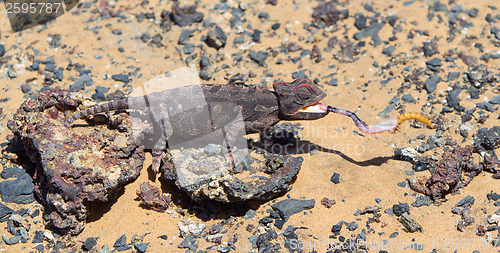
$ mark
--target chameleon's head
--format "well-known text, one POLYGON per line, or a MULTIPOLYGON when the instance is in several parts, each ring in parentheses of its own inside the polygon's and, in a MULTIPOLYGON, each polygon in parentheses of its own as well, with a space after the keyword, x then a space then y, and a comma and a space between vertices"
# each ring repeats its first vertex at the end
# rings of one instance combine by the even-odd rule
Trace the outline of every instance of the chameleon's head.
POLYGON ((290 83, 279 81, 274 83, 273 86, 279 101, 279 108, 281 116, 288 120, 296 119, 311 120, 321 118, 327 115, 328 113, 325 106, 319 102, 326 96, 326 93, 322 91, 314 84, 310 80, 303 78, 299 78, 290 83))

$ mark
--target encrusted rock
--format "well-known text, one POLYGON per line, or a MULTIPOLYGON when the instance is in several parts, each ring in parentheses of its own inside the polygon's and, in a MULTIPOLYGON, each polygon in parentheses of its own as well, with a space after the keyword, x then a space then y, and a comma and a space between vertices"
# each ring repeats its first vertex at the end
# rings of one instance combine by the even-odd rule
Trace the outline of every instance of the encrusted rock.
POLYGON ((474 159, 472 155, 472 146, 468 145, 463 148, 459 146, 452 150, 448 148, 443 153, 442 158, 435 167, 430 169, 432 173, 430 177, 412 178, 410 180, 410 188, 418 192, 429 196, 435 200, 443 200, 447 194, 454 193, 460 188, 462 188, 469 184, 472 179, 482 171, 483 166, 474 163, 474 159))
POLYGON ((191 148, 180 150, 170 150, 166 157, 160 170, 164 179, 174 181, 177 186, 195 200, 211 199, 225 203, 250 200, 268 200, 291 189, 294 177, 300 169, 303 158, 297 157, 270 154, 266 152, 260 154, 255 150, 249 151, 248 155, 239 163, 235 164, 231 163, 232 158, 227 155, 208 156, 205 152, 206 148, 197 149, 191 148))
POLYGON ((79 106, 90 101, 81 94, 63 90, 49 90, 39 94, 37 99, 29 99, 22 104, 13 118, 8 124, 9 129, 24 143, 25 154, 29 159, 31 163, 25 165, 31 172, 35 186, 35 193, 45 207, 44 216, 48 226, 59 230, 64 233, 78 234, 84 227, 88 206, 91 202, 102 201, 107 201, 115 196, 117 189, 137 178, 142 167, 144 156, 143 148, 137 145, 130 132, 110 129, 105 125, 68 127, 64 125, 65 119, 79 106))

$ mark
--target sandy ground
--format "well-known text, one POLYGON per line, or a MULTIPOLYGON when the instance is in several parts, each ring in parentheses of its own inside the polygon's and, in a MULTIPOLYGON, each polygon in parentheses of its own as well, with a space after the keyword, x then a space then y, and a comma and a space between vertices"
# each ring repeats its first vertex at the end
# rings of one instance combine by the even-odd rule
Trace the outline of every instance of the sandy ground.
MULTIPOLYGON (((411 249, 400 249, 414 243, 422 244, 426 253, 435 248, 440 252, 473 252, 495 252, 500 249, 490 249, 476 233, 476 227, 497 209, 485 195, 499 189, 499 181, 491 178, 491 174, 483 172, 458 194, 447 196, 448 201, 438 205, 411 207, 411 215, 423 228, 423 232, 407 233, 395 217, 382 212, 398 203, 413 203, 417 194, 407 186, 401 187, 396 184, 409 178, 405 171, 412 171, 411 163, 393 158, 395 148, 418 147, 422 141, 415 138, 420 134, 431 135, 437 130, 412 127, 406 122, 396 134, 359 135, 349 118, 338 115, 331 115, 319 120, 303 123, 302 139, 326 148, 314 155, 302 154, 304 162, 291 191, 286 195, 266 203, 249 203, 258 213, 251 221, 237 215, 235 224, 222 240, 231 240, 233 233, 238 236, 235 252, 248 252, 253 250, 247 237, 253 234, 244 229, 249 224, 257 225, 272 203, 290 197, 316 200, 315 208, 294 215, 284 224, 305 228, 296 230, 299 240, 304 243, 304 252, 312 252, 314 242, 316 252, 326 252, 322 240, 339 241, 330 238, 332 226, 340 221, 357 222, 360 228, 351 232, 343 227, 341 235, 348 238, 360 233, 371 214, 355 216, 356 210, 376 205, 382 208, 380 222, 370 224, 375 232, 367 234, 367 240, 373 244, 369 252, 379 252, 376 246, 386 239, 394 248, 384 248, 389 252, 417 252, 411 249), (471 209, 476 222, 462 233, 455 226, 460 217, 450 212, 456 203, 467 195, 475 196, 475 203, 471 209), (336 204, 329 209, 319 203, 323 196, 335 200, 336 204), (341 174, 339 184, 334 184, 329 180, 334 172, 341 174), (395 238, 388 238, 393 231, 400 234, 395 238), (468 241, 474 244, 459 244, 468 241)), ((376 15, 362 8, 365 2, 351 1, 338 9, 349 9, 349 18, 338 22, 334 30, 318 29, 312 34, 302 27, 312 22, 311 14, 319 2, 311 1, 296 2, 279 0, 276 6, 261 1, 248 2, 245 18, 252 28, 262 30, 261 42, 244 45, 254 51, 265 50, 294 42, 308 50, 317 45, 322 51, 323 60, 318 64, 304 56, 297 64, 287 59, 301 55, 299 51, 267 58, 265 69, 248 58, 240 45, 232 46, 237 32, 230 27, 230 11, 222 12, 212 9, 216 1, 200 1, 197 10, 205 13, 205 18, 218 24, 228 36, 227 45, 218 52, 224 55, 222 61, 216 61, 217 50, 204 46, 204 54, 219 68, 224 64, 231 66, 213 74, 213 80, 201 82, 228 83, 224 77, 251 71, 257 74, 248 83, 267 82, 268 88, 275 79, 292 81, 291 73, 302 70, 312 79, 319 78, 322 88, 328 95, 323 102, 330 105, 354 111, 369 124, 384 120, 376 115, 386 107, 394 96, 402 97, 397 91, 405 81, 401 71, 408 66, 425 68, 425 61, 454 49, 479 58, 483 54, 471 44, 482 43, 486 52, 495 52, 494 39, 489 33, 490 24, 485 20, 486 14, 497 15, 498 11, 487 6, 500 7, 499 3, 483 0, 454 2, 452 6, 461 5, 464 10, 475 8, 479 10, 476 19, 461 13, 460 17, 475 26, 457 32, 454 41, 447 41, 449 29, 445 12, 435 13, 441 15, 445 21, 438 22, 438 18, 426 19, 431 2, 375 1, 369 2, 380 16, 398 15, 400 21, 405 21, 395 41, 388 41, 393 29, 388 23, 378 32, 383 43, 375 47, 365 38, 366 45, 353 62, 340 62, 332 56, 339 51, 338 45, 330 51, 323 51, 330 37, 351 38, 359 30, 354 27, 355 13, 362 13, 369 17, 376 15), (382 54, 382 48, 395 45, 394 55, 408 53, 407 64, 393 65, 387 69, 380 68, 392 58, 382 54), (411 48, 437 37, 439 53, 429 58, 411 48), (244 61, 234 68, 231 53, 242 51, 244 61), (338 79, 338 86, 325 85, 331 73, 338 79), (263 11, 269 12, 269 19, 258 19, 257 14, 263 11), (273 37, 271 26, 276 23, 282 24, 273 37), (418 35, 417 29, 425 30, 428 35, 418 35), (277 58, 284 58, 284 64, 275 64, 277 58), (390 76, 395 78, 386 84, 380 84, 390 76), (409 33, 415 34, 414 39, 406 39, 409 33), (275 76, 266 77, 264 69, 275 76), (380 67, 372 66, 375 60, 380 67)), ((27 56, 38 50, 37 60, 53 55, 57 66, 64 67, 70 62, 83 64, 89 69, 95 82, 94 87, 86 87, 85 92, 91 95, 96 85, 112 88, 109 92, 123 88, 121 83, 103 77, 132 71, 138 67, 141 76, 133 77, 132 86, 137 88, 146 81, 167 71, 185 66, 182 46, 176 43, 182 28, 174 24, 169 32, 163 32, 157 24, 162 10, 170 10, 171 1, 150 1, 141 7, 137 1, 115 1, 115 10, 122 9, 129 22, 117 22, 118 18, 102 19, 90 10, 99 9, 99 2, 93 3, 90 8, 78 8, 51 23, 41 32, 39 27, 12 34, 6 17, 1 21, 1 40, 18 75, 12 79, 7 76, 7 67, 0 68, 1 83, 0 98, 11 98, 1 105, 0 142, 3 148, 7 145, 6 138, 10 133, 6 123, 27 96, 19 89, 26 79, 36 78, 37 84, 31 86, 34 91, 43 87, 42 77, 38 73, 24 69, 32 63, 27 56), (151 47, 137 39, 145 32, 163 35, 163 47, 151 47), (154 12, 157 19, 138 23, 133 15, 142 12, 154 12), (60 34, 63 47, 49 48, 48 38, 53 34, 60 34), (111 34, 112 29, 121 29, 122 35, 111 34), (118 47, 123 47, 126 52, 120 53, 118 47), (91 27, 103 26, 93 32, 91 27)), ((61 251, 80 250, 81 243, 89 237, 98 237, 96 251, 105 245, 112 249, 113 244, 122 234, 126 234, 129 242, 133 235, 145 235, 144 242, 150 243, 147 252, 185 252, 177 247, 182 241, 176 224, 182 220, 193 219, 209 226, 228 218, 224 211, 207 221, 200 221, 189 208, 183 216, 172 208, 165 214, 142 208, 135 199, 140 184, 149 180, 146 170, 152 164, 149 153, 143 171, 136 181, 126 186, 116 202, 99 204, 93 211, 83 232, 71 239, 76 245, 61 251), (159 235, 168 235, 168 240, 159 239, 159 235)), ((405 110, 420 112, 434 118, 440 115, 443 104, 435 104, 429 110, 427 92, 415 83, 403 93, 412 95, 416 103, 401 103, 405 110)), ((498 125, 498 111, 485 113, 490 116, 483 125, 472 119, 474 129, 465 140, 455 131, 460 125, 460 115, 454 112, 442 115, 452 126, 445 133, 461 145, 472 144, 472 134, 479 128, 498 125)), ((469 110, 478 102, 487 101, 498 94, 498 88, 486 85, 479 99, 474 100, 464 91, 460 94, 461 104, 469 110)), ((6 252, 29 252, 36 244, 26 243, 9 246, 2 242, 0 249, 6 252)), ((455 68, 448 68, 446 62, 438 76, 445 80, 450 71, 464 72, 468 67, 458 58, 455 68)), ((453 82, 442 81, 434 92, 437 101, 443 100, 453 82)), ((65 71, 63 81, 54 83, 50 87, 68 88, 77 72, 65 71)), ((197 29, 189 41, 197 45, 205 31, 200 25, 194 25, 189 29, 197 29)), ((491 59, 487 62, 479 61, 494 73, 498 74, 499 60, 491 59)), ((423 153, 429 156, 440 157, 443 146, 423 153)), ((43 229, 42 217, 37 216, 31 230, 43 229)), ((214 244, 198 238, 200 251, 214 244)), ((6 204, 13 209, 38 207, 34 205, 6 204)), ((197 64, 202 51, 197 47, 198 56, 191 64, 197 64)), ((228 1, 229 7, 238 7, 238 2, 228 1)), ((277 239, 284 253, 283 237, 277 239)), ((399 113, 395 110, 389 114, 395 118, 399 113)), ((0 234, 10 236, 3 228, 0 234)), ((427 170, 416 175, 429 175, 427 170)), ((244 42, 252 41, 247 35, 244 42)), ((153 183, 161 187, 159 180, 153 183)))

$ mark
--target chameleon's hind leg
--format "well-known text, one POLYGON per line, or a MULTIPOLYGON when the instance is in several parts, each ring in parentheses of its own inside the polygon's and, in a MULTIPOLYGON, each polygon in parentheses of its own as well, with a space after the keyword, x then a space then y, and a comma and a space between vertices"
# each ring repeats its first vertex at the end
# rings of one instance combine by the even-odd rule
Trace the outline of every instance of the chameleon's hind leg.
POLYGON ((159 149, 153 149, 151 153, 152 153, 152 169, 156 175, 159 171, 159 170, 162 160, 165 156, 166 155, 164 151, 159 149))

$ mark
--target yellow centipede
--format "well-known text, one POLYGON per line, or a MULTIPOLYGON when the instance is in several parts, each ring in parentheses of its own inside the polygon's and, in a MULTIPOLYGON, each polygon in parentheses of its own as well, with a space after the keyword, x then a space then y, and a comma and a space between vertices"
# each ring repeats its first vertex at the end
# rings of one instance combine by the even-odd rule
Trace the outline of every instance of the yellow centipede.
POLYGON ((430 119, 423 115, 419 113, 413 112, 408 112, 400 115, 397 119, 398 123, 398 127, 396 129, 405 121, 411 119, 416 120, 425 124, 431 128, 435 128, 435 124, 430 119))

